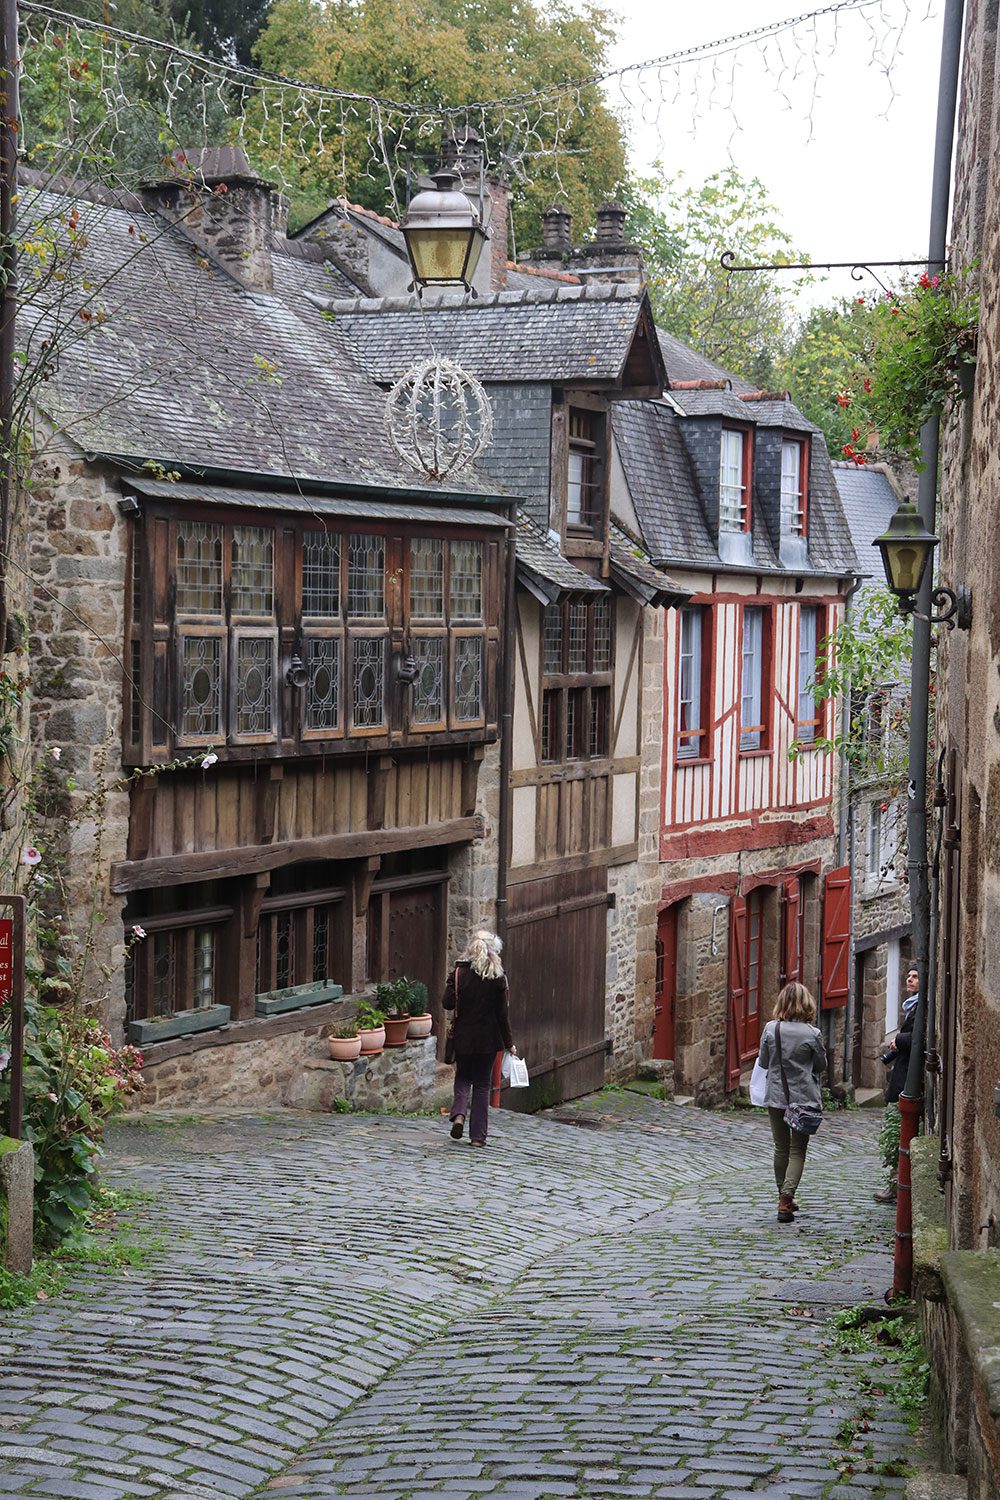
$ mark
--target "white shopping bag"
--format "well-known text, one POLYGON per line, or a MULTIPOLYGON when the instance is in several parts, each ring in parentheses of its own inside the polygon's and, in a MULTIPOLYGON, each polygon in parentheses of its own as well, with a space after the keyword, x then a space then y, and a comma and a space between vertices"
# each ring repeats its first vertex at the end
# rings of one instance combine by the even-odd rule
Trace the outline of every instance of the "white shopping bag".
POLYGON ((767 1078, 767 1069, 763 1068, 759 1061, 755 1062, 750 1082, 749 1091, 751 1104, 757 1107, 764 1107, 767 1078))
POLYGON ((529 1086, 529 1076, 526 1063, 521 1057, 511 1054, 507 1054, 510 1063, 509 1076, 510 1088, 525 1088, 529 1086))

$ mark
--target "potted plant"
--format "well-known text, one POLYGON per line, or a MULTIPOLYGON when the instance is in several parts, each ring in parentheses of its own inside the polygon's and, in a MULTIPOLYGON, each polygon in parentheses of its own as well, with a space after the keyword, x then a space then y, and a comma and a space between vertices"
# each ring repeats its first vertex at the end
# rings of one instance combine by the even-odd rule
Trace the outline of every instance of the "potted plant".
POLYGON ((362 1041, 357 1023, 346 1024, 334 1029, 327 1038, 331 1060, 343 1062, 352 1062, 360 1056, 362 1048, 362 1041))
POLYGON ((421 981, 412 981, 410 987, 410 993, 405 1006, 409 1015, 408 1038, 412 1040, 425 1039, 431 1035, 432 1027, 432 1015, 427 1007, 428 1003, 427 987, 421 981))
POLYGON ((385 1019, 383 1012, 374 1005, 363 1002, 357 1009, 357 1024, 361 1043, 360 1055, 375 1055, 382 1052, 386 1042, 385 1019))
POLYGON ((410 991, 410 981, 404 977, 399 979, 379 984, 376 989, 376 1003, 385 1014, 385 1045, 392 1048, 402 1046, 406 1043, 410 1017, 407 1008, 407 1002, 410 991))

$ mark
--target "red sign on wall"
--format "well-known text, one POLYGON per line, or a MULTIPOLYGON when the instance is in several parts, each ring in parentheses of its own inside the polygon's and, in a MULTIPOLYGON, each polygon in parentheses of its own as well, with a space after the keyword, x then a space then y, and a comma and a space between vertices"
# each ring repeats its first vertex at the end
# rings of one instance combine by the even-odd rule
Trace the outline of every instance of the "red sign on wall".
POLYGON ((12 978, 13 974, 12 961, 13 919, 0 919, 0 1005, 9 1001, 12 993, 12 978))

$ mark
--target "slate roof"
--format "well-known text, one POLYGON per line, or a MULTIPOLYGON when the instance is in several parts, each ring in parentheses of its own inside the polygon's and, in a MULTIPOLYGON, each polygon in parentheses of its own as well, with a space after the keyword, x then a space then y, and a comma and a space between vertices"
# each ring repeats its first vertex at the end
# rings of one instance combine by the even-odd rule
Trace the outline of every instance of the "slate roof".
MULTIPOLYGON (((78 191, 72 197, 86 238, 81 272, 103 290, 89 304, 96 317, 60 352, 54 375, 39 388, 39 404, 84 451, 156 461, 168 467, 215 467, 266 476, 279 475, 428 495, 496 493, 498 486, 469 471, 451 484, 435 484, 402 465, 383 434, 383 395, 359 366, 341 333, 324 319, 306 293, 317 295, 329 276, 321 263, 291 254, 274 256, 275 292, 250 293, 222 271, 207 265, 183 234, 142 210, 136 198, 94 200, 78 191)), ((21 343, 33 356, 64 320, 37 300, 29 303, 19 322, 21 343)), ((66 220, 68 197, 23 188, 19 212, 24 230, 42 214, 53 224, 66 220)))
POLYGON ((764 426, 783 428, 793 432, 807 432, 816 433, 820 431, 794 404, 788 397, 783 399, 769 400, 740 400, 739 404, 744 414, 743 421, 749 420, 764 426))
POLYGON ((404 503, 291 490, 259 489, 154 479, 142 475, 122 481, 124 490, 142 497, 176 504, 193 503, 324 516, 335 516, 363 520, 387 520, 414 519, 458 525, 510 527, 511 522, 485 507, 404 503))
POLYGON ((329 299, 324 305, 342 336, 354 348, 372 377, 388 384, 411 365, 435 352, 455 359, 483 382, 610 382, 620 378, 640 320, 649 308, 644 289, 628 286, 589 287, 560 285, 495 293, 482 297, 404 298, 329 299))
POLYGON ((662 328, 656 329, 670 382, 699 379, 716 380, 722 379, 728 381, 731 389, 737 392, 753 390, 752 385, 686 345, 662 328))
POLYGON ((881 559, 873 544, 875 539, 887 529, 890 520, 900 501, 900 495, 883 465, 859 466, 838 461, 833 464, 834 478, 859 564, 859 571, 864 575, 880 579, 883 575, 881 559))
POLYGON ((747 409, 747 403, 742 402, 737 394, 730 390, 685 389, 672 384, 669 391, 670 401, 679 406, 687 416, 718 416, 742 423, 753 420, 747 409))
POLYGON ((667 574, 652 565, 634 539, 612 521, 611 529, 610 566, 612 579, 637 601, 657 607, 674 607, 687 603, 691 594, 682 588, 667 574))
POLYGON ((552 603, 569 596, 593 597, 611 592, 607 584, 578 569, 564 557, 545 531, 522 511, 518 511, 515 547, 519 580, 543 602, 552 603))

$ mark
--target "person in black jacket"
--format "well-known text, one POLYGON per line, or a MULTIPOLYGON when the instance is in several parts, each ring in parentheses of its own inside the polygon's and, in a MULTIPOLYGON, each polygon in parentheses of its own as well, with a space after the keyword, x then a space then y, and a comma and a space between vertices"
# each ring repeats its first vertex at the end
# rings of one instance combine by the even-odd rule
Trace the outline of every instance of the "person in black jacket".
MULTIPOLYGON (((903 1002, 904 1017, 896 1036, 882 1055, 883 1062, 890 1070, 886 1083, 885 1094, 887 1113, 894 1111, 898 1114, 897 1102, 905 1086, 909 1064, 915 1015, 919 994, 919 971, 911 965, 906 974, 906 995, 903 1002)), ((886 1188, 874 1194, 875 1201, 885 1203, 895 1203, 897 1196, 896 1169, 898 1162, 898 1154, 897 1160, 886 1164, 892 1175, 886 1188)))
POLYGON ((451 1030, 454 1041, 455 1067, 454 1097, 450 1114, 452 1139, 459 1140, 462 1136, 471 1093, 470 1142, 472 1146, 485 1147, 487 1137, 490 1087, 496 1055, 503 1048, 515 1053, 508 1013, 508 987, 500 956, 502 943, 490 932, 476 931, 472 935, 465 951, 448 980, 443 999, 444 1009, 455 1012, 451 1030))

